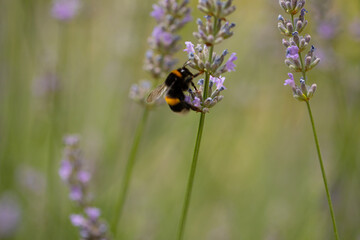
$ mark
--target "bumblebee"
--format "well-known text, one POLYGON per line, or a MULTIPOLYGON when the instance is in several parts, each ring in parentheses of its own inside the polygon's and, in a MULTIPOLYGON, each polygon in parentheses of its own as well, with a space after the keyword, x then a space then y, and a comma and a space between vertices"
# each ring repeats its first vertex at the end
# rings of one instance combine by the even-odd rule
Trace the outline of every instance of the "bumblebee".
POLYGON ((184 66, 180 68, 174 70, 170 72, 166 79, 164 83, 160 85, 150 93, 146 100, 149 103, 153 102, 163 95, 166 91, 165 100, 169 106, 172 111, 180 113, 184 113, 189 111, 190 109, 200 113, 202 110, 194 106, 185 101, 185 96, 184 92, 189 90, 190 83, 194 88, 197 92, 197 90, 192 80, 199 75, 203 73, 201 72, 194 75, 186 68, 184 63, 184 66))

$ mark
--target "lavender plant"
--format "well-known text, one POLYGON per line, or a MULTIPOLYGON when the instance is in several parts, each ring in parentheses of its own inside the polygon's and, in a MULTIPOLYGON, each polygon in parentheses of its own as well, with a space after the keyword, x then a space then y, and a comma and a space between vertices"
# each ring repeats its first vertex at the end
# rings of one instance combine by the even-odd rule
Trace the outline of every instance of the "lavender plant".
POLYGON ((137 127, 127 163, 126 164, 125 174, 123 175, 122 186, 115 210, 115 217, 112 225, 114 234, 116 237, 117 230, 117 226, 120 220, 125 202, 138 149, 140 142, 148 117, 150 111, 153 107, 162 103, 161 99, 152 104, 145 103, 145 98, 152 87, 157 85, 159 80, 164 78, 175 66, 177 62, 173 55, 181 48, 179 44, 180 37, 177 33, 187 22, 191 21, 191 10, 188 6, 189 0, 184 0, 180 3, 175 0, 159 0, 159 3, 153 5, 153 10, 150 14, 156 21, 157 24, 154 28, 151 35, 148 39, 149 48, 146 53, 145 57, 144 70, 150 74, 151 80, 145 80, 137 84, 132 84, 129 94, 130 98, 143 106, 143 113, 137 127))
POLYGON ((92 198, 88 190, 91 174, 85 170, 83 164, 84 164, 79 146, 79 137, 75 135, 70 135, 65 137, 64 142, 65 144, 64 155, 59 172, 61 178, 68 186, 70 190, 69 198, 79 206, 83 213, 81 214, 72 214, 70 217, 71 222, 75 227, 79 228, 81 240, 104 240, 109 239, 107 232, 107 226, 105 222, 100 219, 101 211, 97 208, 92 206, 92 198))
POLYGON ((209 112, 209 108, 215 106, 223 97, 220 93, 226 89, 223 85, 225 78, 220 75, 235 70, 235 66, 234 62, 237 58, 233 52, 224 65, 223 63, 225 58, 229 51, 225 50, 220 54, 214 52, 214 46, 233 35, 232 29, 235 27, 235 24, 227 22, 226 17, 236 10, 232 4, 232 0, 223 1, 207 0, 199 0, 198 9, 206 14, 204 23, 201 19, 197 19, 198 31, 193 34, 201 44, 197 44, 196 48, 191 42, 185 42, 186 46, 185 50, 189 56, 189 66, 197 71, 205 73, 205 79, 200 79, 198 83, 200 87, 197 91, 189 90, 188 102, 201 109, 201 113, 191 168, 188 180, 184 203, 178 231, 177 239, 183 239, 184 232, 192 191, 201 142, 202 134, 204 126, 206 113, 209 112), (214 87, 215 83, 216 89, 214 87))
POLYGON ((323 179, 327 197, 330 212, 332 220, 335 238, 339 239, 331 198, 329 193, 327 179, 321 154, 313 117, 309 101, 312 98, 317 86, 316 84, 308 85, 306 83, 308 79, 306 73, 315 67, 320 62, 320 58, 315 55, 315 47, 311 46, 307 53, 303 57, 303 53, 309 48, 311 37, 309 34, 301 35, 308 23, 304 16, 309 12, 304 8, 305 4, 305 0, 280 0, 279 4, 288 15, 290 15, 290 19, 286 19, 280 14, 278 18, 278 27, 280 31, 285 37, 282 41, 283 44, 286 48, 286 57, 285 64, 289 67, 292 72, 298 72, 302 75, 299 81, 299 85, 296 84, 293 73, 288 73, 289 79, 285 80, 284 85, 288 85, 291 87, 294 97, 298 100, 306 103, 312 128, 316 147, 323 179))

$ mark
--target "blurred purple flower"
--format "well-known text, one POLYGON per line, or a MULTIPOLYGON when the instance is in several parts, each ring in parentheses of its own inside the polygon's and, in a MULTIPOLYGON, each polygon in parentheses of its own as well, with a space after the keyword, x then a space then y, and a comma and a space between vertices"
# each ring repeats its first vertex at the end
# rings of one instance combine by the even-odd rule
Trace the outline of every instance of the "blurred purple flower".
POLYGON ((185 95, 185 97, 184 101, 190 104, 191 104, 191 97, 189 95, 185 95))
POLYGON ((78 179, 81 183, 88 183, 91 178, 91 174, 89 172, 82 170, 80 171, 79 171, 77 175, 78 179))
POLYGON ((82 189, 80 187, 76 186, 72 187, 69 194, 69 198, 74 201, 81 201, 83 197, 82 189))
POLYGON ((294 60, 297 60, 299 57, 299 48, 296 46, 291 46, 287 48, 286 54, 286 58, 290 58, 294 60))
POLYGON ((183 51, 187 52, 188 54, 193 53, 195 53, 194 47, 194 43, 193 45, 190 41, 186 41, 188 42, 185 42, 186 47, 183 51))
POLYGON ((236 65, 233 63, 236 59, 237 61, 237 58, 236 53, 232 53, 227 62, 225 63, 226 67, 225 66, 227 72, 235 71, 235 69, 236 65))
POLYGON ((284 85, 288 85, 293 88, 295 88, 295 83, 294 78, 292 73, 288 73, 288 75, 290 79, 286 79, 284 83, 284 85))
POLYGON ((164 31, 162 27, 160 26, 156 27, 155 27, 152 33, 152 35, 156 41, 157 44, 161 43, 159 42, 163 43, 164 46, 169 46, 174 41, 174 37, 171 33, 164 31))
POLYGON ((57 19, 62 21, 71 20, 78 12, 80 8, 80 0, 55 0, 52 7, 51 12, 52 16, 57 19))
POLYGON ((156 19, 158 21, 159 21, 164 17, 165 13, 164 9, 158 5, 157 4, 153 4, 153 6, 152 4, 153 10, 150 15, 156 19))
POLYGON ((4 193, 0 198, 0 239, 12 237, 15 233, 19 225, 21 216, 21 212, 19 204, 17 199, 13 194, 9 193, 4 193))
POLYGON ((86 220, 82 215, 78 214, 72 214, 71 216, 70 214, 70 219, 72 224, 74 225, 72 226, 80 227, 84 226, 86 224, 86 220))
POLYGON ((60 169, 59 170, 59 174, 61 178, 63 181, 67 181, 71 175, 73 168, 73 167, 69 160, 63 160, 61 163, 60 169))
POLYGON ((201 102, 200 99, 201 98, 195 97, 192 103, 194 105, 192 106, 199 107, 200 107, 201 102))
POLYGON ((99 209, 94 207, 89 207, 85 209, 85 211, 87 215, 91 220, 96 221, 99 217, 101 213, 99 209))
POLYGON ((190 11, 189 12, 187 15, 186 14, 182 21, 182 24, 184 24, 191 21, 192 19, 192 17, 190 11))
POLYGON ((324 22, 320 23, 317 29, 318 32, 321 37, 325 39, 330 39, 334 38, 335 34, 336 34, 336 30, 334 24, 333 24, 329 22, 324 22))

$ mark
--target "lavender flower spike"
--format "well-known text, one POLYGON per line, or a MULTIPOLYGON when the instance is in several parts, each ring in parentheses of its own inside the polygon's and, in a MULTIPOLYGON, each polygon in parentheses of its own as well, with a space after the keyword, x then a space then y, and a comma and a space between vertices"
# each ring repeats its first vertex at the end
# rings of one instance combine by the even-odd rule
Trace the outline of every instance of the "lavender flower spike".
POLYGON ((68 186, 70 190, 69 198, 73 201, 77 203, 85 214, 72 214, 70 217, 71 223, 80 230, 80 236, 82 240, 105 240, 109 239, 107 236, 107 227, 105 223, 99 219, 100 215, 100 210, 97 208, 91 207, 91 199, 88 190, 88 185, 92 175, 87 171, 83 169, 83 161, 79 146, 79 137, 76 135, 70 135, 64 138, 65 146, 64 155, 59 172, 61 178, 68 186))
MULTIPOLYGON (((160 78, 162 78, 172 70, 173 70, 178 61, 174 58, 174 54, 180 49, 179 44, 180 37, 177 33, 185 24, 191 20, 191 10, 188 6, 188 0, 185 0, 179 3, 175 0, 159 0, 159 2, 153 5, 153 10, 150 14, 156 21, 157 24, 154 28, 151 35, 148 39, 149 49, 146 53, 145 57, 144 70, 150 73, 152 81, 141 81, 143 82, 147 82, 148 88, 144 88, 144 85, 138 84, 133 85, 130 90, 129 97, 133 100, 147 107, 150 107, 145 101, 149 91, 160 78)), ((163 103, 162 99, 154 102, 157 105, 163 103)))
MULTIPOLYGON (((278 28, 283 35, 289 39, 282 39, 282 44, 287 48, 285 64, 294 72, 301 72, 301 76, 299 79, 299 87, 295 82, 292 72, 288 74, 290 78, 285 80, 284 85, 287 85, 291 86, 294 98, 298 100, 306 103, 310 120, 312 127, 314 138, 325 189, 334 232, 335 239, 340 240, 339 239, 331 197, 329 192, 326 174, 321 154, 313 117, 309 101, 313 96, 317 86, 315 83, 310 86, 306 84, 307 78, 306 72, 311 70, 313 68, 321 61, 315 54, 315 48, 313 45, 304 57, 302 54, 308 48, 311 38, 309 34, 302 36, 300 35, 304 30, 308 22, 305 18, 305 14, 309 12, 304 8, 306 0, 279 0, 279 4, 288 15, 290 15, 288 19, 287 19, 280 15, 278 18, 278 28)), ((330 28, 326 27, 323 29, 328 38, 333 35, 330 28)))

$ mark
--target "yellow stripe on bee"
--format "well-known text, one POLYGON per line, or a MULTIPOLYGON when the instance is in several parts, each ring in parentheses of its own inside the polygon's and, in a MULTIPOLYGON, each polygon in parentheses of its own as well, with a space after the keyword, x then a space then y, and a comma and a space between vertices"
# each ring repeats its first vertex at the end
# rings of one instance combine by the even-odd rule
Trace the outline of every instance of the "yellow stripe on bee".
POLYGON ((180 103, 180 99, 177 98, 165 97, 165 101, 166 101, 168 105, 172 106, 177 104, 180 103))
POLYGON ((182 75, 178 70, 174 70, 170 73, 172 73, 179 77, 180 79, 182 76, 182 75))

